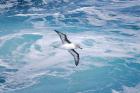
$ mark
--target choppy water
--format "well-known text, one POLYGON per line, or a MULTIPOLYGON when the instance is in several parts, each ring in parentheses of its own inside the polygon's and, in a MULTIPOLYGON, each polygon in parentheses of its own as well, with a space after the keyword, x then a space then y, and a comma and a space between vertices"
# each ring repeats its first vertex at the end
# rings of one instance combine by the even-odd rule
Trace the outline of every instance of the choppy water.
POLYGON ((140 25, 140 0, 0 0, 0 93, 140 93, 140 25), (75 67, 73 58, 66 50, 62 50, 54 47, 60 45, 61 41, 55 32, 53 30, 55 29, 61 31, 67 34, 71 41, 81 44, 84 50, 77 50, 81 56, 79 67, 75 67))

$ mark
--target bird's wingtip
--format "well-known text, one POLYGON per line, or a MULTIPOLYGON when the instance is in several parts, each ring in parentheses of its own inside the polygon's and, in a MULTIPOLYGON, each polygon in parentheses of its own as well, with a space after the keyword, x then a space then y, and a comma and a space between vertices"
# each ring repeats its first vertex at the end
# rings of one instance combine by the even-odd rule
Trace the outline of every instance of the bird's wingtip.
POLYGON ((78 63, 75 63, 76 66, 78 66, 78 63))

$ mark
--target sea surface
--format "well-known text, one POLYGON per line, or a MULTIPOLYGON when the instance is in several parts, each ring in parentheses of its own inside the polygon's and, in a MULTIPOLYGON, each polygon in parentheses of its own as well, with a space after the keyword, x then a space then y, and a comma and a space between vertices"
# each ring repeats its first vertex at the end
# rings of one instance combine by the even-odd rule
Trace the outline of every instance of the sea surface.
POLYGON ((140 0, 0 0, 0 93, 140 93, 140 0), (60 31, 66 34, 71 41, 75 43, 80 44, 83 49, 75 49, 80 55, 80 62, 78 66, 75 66, 73 57, 67 50, 63 50, 57 47, 61 45, 61 41, 58 35, 53 31, 56 30, 60 31))

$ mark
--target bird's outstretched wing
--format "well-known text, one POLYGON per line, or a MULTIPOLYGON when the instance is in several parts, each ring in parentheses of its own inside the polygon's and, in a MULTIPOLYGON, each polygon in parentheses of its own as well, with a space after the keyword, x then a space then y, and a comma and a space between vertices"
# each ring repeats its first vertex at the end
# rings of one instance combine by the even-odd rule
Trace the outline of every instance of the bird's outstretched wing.
POLYGON ((72 54, 73 58, 74 57, 76 67, 79 63, 79 58, 80 60, 79 55, 74 49, 72 49, 68 51, 72 54))
POLYGON ((59 36, 63 44, 64 43, 71 43, 68 39, 66 35, 61 32, 60 32, 56 30, 54 30, 59 36))

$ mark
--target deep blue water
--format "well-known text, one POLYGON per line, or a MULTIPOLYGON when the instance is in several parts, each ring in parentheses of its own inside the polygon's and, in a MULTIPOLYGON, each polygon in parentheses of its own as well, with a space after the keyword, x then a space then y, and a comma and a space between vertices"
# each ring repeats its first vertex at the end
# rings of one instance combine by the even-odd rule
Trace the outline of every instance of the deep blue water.
POLYGON ((140 93, 140 0, 0 0, 0 93, 140 93), (61 42, 58 36, 53 30, 58 30, 68 35, 68 38, 75 43, 80 44, 83 48, 83 50, 76 50, 80 55, 80 62, 77 68, 74 64, 74 60, 72 56, 65 50, 60 49, 55 47, 59 46, 61 42))

